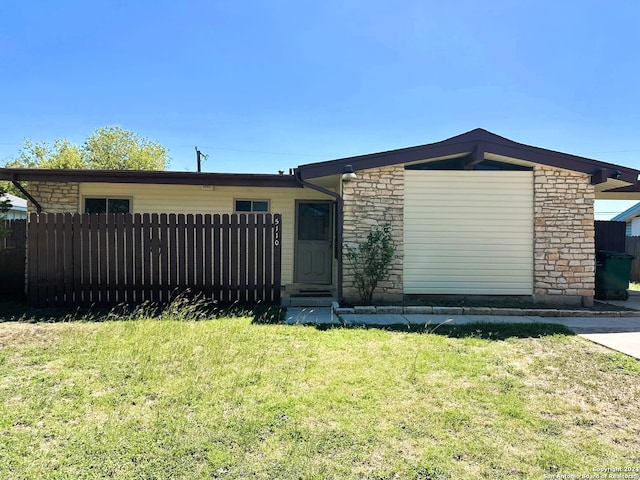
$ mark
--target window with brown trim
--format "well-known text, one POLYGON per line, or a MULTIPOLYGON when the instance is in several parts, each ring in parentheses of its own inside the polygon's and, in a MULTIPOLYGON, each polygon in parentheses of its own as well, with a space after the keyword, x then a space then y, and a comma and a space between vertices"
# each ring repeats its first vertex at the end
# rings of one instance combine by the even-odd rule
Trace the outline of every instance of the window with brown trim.
POLYGON ((237 213, 269 213, 270 207, 269 200, 255 200, 235 199, 234 212, 237 213))
POLYGON ((84 197, 84 213, 131 213, 131 200, 127 198, 91 197, 84 197))

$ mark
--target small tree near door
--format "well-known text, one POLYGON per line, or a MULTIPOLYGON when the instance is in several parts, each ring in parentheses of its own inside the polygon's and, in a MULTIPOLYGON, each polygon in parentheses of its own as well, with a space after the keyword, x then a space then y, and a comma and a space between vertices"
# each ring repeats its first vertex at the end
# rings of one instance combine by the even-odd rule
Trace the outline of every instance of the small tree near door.
POLYGON ((344 245, 344 256, 353 272, 355 287, 363 303, 368 304, 372 303, 373 294, 379 282, 385 278, 389 271, 395 248, 391 233, 391 226, 387 224, 381 227, 373 226, 365 242, 355 245, 344 245))

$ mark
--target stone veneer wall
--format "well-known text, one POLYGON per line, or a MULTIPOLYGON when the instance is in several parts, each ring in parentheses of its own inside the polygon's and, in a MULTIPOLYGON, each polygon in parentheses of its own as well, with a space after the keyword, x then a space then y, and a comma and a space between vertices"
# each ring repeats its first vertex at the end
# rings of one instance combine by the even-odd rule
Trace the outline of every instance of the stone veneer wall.
POLYGON ((569 304, 577 304, 592 305, 595 286, 595 255, 594 208, 595 192, 588 175, 539 166, 534 169, 534 215, 535 219, 534 234, 534 284, 536 301, 569 304))
MULTIPOLYGON (((27 184, 25 188, 29 194, 40 204, 43 213, 77 213, 79 202, 79 185, 77 182, 65 183, 32 181, 27 184)), ((29 257, 27 248, 25 262, 25 290, 28 290, 28 279, 29 257)), ((37 212, 35 206, 31 201, 27 201, 27 213, 33 213, 37 212)))
MULTIPOLYGON (((47 182, 34 182, 28 182, 26 189, 41 206, 44 213, 77 213, 79 206, 79 184, 76 182, 65 183, 47 182)), ((28 202, 28 212, 35 212, 37 208, 30 202, 28 202)))
MULTIPOLYGON (((357 244, 367 237, 373 226, 381 226, 387 223, 391 225, 396 251, 388 277, 380 283, 374 293, 374 297, 380 300, 397 301, 402 300, 403 288, 403 216, 404 194, 404 166, 401 165, 358 171, 356 179, 343 182, 344 216, 343 222, 344 226, 343 236, 345 244, 357 244)), ((343 271, 343 290, 344 298, 348 300, 358 300, 358 295, 353 285, 352 271, 345 260, 343 271)))

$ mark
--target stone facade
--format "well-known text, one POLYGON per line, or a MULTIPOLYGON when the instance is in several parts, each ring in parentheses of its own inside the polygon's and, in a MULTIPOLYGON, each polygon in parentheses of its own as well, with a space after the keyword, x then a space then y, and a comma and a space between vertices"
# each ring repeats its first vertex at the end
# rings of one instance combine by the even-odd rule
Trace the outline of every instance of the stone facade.
POLYGON ((588 175, 539 166, 534 169, 534 278, 535 300, 543 302, 592 305, 595 286, 595 255, 594 208, 595 192, 588 175))
MULTIPOLYGON (((79 206, 79 184, 76 182, 63 183, 51 182, 28 182, 27 190, 41 206, 43 213, 77 213, 79 206)), ((35 206, 30 202, 28 202, 28 212, 36 212, 35 206)))
MULTIPOLYGON (((570 305, 592 305, 595 286, 594 227, 594 209, 595 192, 588 175, 536 165, 534 172, 534 298, 537 302, 570 305)), ((403 272, 403 215, 404 193, 404 167, 400 165, 388 167, 359 171, 355 180, 343 183, 344 211, 344 244, 356 244, 366 237, 372 227, 391 223, 396 249, 396 253, 388 279, 380 284, 375 296, 379 300, 397 300, 402 298, 403 272)), ((357 293, 353 287, 352 273, 346 261, 343 272, 345 299, 352 300, 357 299, 357 293)))
MULTIPOLYGON (((402 300, 403 288, 403 215, 404 193, 404 165, 393 166, 366 170, 357 172, 357 179, 344 182, 342 194, 344 201, 344 243, 354 245, 366 238, 373 226, 391 225, 396 251, 387 279, 380 283, 373 296, 378 300, 397 301, 402 300)), ((343 273, 343 294, 345 299, 356 300, 358 295, 353 285, 352 271, 349 267, 348 262, 344 262, 343 273)))

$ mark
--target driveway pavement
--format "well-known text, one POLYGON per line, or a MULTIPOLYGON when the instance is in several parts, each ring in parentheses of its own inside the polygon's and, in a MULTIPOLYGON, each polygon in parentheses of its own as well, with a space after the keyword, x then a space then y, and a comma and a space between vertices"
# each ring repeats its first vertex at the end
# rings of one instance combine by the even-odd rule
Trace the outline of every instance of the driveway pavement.
POLYGON ((640 310, 640 291, 629 290, 629 299, 625 301, 619 300, 606 300, 605 303, 640 310))
MULTIPOLYGON (((319 307, 297 308, 290 307, 287 311, 287 318, 286 323, 291 324, 313 325, 326 327, 353 326, 399 327, 406 326, 431 326, 435 327, 440 324, 464 324, 480 322, 493 323, 548 323, 565 325, 577 334, 596 343, 631 356, 640 359, 640 317, 566 317, 510 316, 473 315, 383 314, 346 314, 339 317, 335 315, 330 307, 319 307)), ((636 298, 640 309, 640 294, 636 298)), ((629 302, 624 303, 629 306, 629 302)))
POLYGON ((601 333, 584 333, 579 335, 594 342, 609 348, 626 354, 637 359, 640 359, 640 332, 637 331, 633 332, 601 333))

